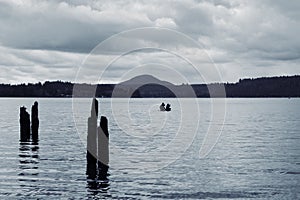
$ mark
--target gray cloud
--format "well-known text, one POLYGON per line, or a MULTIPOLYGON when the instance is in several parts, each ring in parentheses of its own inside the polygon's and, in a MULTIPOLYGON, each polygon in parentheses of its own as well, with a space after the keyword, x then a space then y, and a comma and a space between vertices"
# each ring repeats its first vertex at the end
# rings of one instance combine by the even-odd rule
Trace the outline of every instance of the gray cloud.
MULTIPOLYGON (((258 76, 296 74, 300 74, 300 24, 300 1, 266 0, 267 1, 220 0, 158 1, 133 1, 129 0, 119 1, 85 1, 81 0, 69 1, 16 1, 2 0, 0 4, 0 64, 0 82, 17 82, 40 81, 52 79, 74 80, 74 71, 80 65, 87 54, 98 44, 114 34, 131 29, 145 27, 156 27, 169 28, 183 33, 201 43, 220 69, 222 77, 225 81, 235 81, 239 78, 247 76, 258 76)), ((118 44, 108 43, 103 52, 97 52, 103 55, 103 59, 108 59, 119 51, 128 49, 132 46, 149 46, 156 47, 165 46, 176 49, 180 47, 187 52, 191 46, 187 43, 183 43, 180 37, 171 37, 163 33, 155 35, 146 31, 141 31, 136 34, 120 40, 118 44)), ((125 59, 112 73, 116 78, 119 71, 130 70, 131 65, 139 65, 152 61, 143 54, 134 55, 135 62, 125 59)), ((157 54, 155 59, 164 64, 171 64, 176 68, 181 68, 161 54, 157 54)), ((89 73, 97 73, 99 63, 94 63, 89 69, 89 73)), ((197 65, 201 65, 203 61, 199 58, 197 65)))

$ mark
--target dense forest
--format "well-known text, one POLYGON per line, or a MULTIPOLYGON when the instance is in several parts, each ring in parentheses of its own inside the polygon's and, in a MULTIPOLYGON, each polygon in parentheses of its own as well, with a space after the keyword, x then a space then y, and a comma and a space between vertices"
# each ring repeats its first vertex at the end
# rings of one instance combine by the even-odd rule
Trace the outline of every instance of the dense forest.
MULTIPOLYGON (((159 97, 210 97, 213 92, 213 97, 223 97, 224 92, 219 94, 215 92, 222 88, 223 84, 217 83, 207 84, 179 85, 174 85, 165 81, 161 85, 162 81, 155 83, 155 80, 159 80, 153 77, 154 81, 151 83, 139 84, 143 86, 139 87, 130 83, 130 81, 125 84, 100 84, 96 85, 88 84, 76 84, 69 82, 55 81, 51 82, 47 81, 45 83, 9 85, 11 84, 0 84, 0 97, 70 97, 74 96, 79 97, 90 97, 95 95, 97 97, 136 97, 138 98, 159 97)), ((300 78, 299 74, 294 76, 270 77, 266 77, 251 79, 242 79, 235 83, 224 83, 227 98, 228 97, 300 97, 300 78)))

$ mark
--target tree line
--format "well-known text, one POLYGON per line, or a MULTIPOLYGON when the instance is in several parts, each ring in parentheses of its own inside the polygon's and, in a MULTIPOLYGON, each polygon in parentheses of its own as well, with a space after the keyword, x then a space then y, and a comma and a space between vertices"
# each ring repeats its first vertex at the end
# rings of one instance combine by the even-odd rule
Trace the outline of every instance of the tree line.
MULTIPOLYGON (((115 84, 99 84, 97 85, 81 83, 83 84, 77 84, 69 82, 57 81, 47 81, 43 83, 34 83, 12 85, 10 84, 0 84, 0 97, 71 97, 74 95, 73 90, 75 87, 77 92, 76 97, 89 97, 95 94, 96 97, 134 97, 138 98, 163 97, 210 97, 213 90, 216 91, 224 86, 226 94, 226 97, 300 97, 300 78, 299 74, 294 76, 269 77, 240 79, 237 83, 222 83, 182 85, 169 85, 168 87, 157 84, 149 84, 136 88, 135 86, 115 84), (91 93, 86 91, 93 91, 91 93)), ((213 95, 217 97, 219 95, 213 95)), ((224 97, 221 94, 220 97, 224 97)))

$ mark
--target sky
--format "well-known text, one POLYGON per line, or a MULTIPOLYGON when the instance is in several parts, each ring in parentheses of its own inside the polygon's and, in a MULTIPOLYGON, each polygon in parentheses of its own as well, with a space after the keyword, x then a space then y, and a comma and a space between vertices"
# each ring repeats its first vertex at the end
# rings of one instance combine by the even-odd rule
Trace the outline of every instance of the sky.
POLYGON ((0 0, 0 83, 15 83, 43 82, 49 80, 58 80, 76 82, 113 83, 128 79, 134 76, 147 73, 177 84, 184 83, 217 82, 237 82, 240 78, 253 77, 292 75, 300 74, 300 0, 195 0, 173 1, 169 0, 135 1, 130 0, 116 1, 75 0, 69 1, 0 0))

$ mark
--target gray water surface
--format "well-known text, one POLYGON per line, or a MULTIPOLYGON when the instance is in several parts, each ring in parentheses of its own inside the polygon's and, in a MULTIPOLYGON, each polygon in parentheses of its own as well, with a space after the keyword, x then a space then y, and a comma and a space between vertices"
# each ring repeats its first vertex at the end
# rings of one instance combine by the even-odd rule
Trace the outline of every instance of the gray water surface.
MULTIPOLYGON (((127 153, 121 156, 115 151, 111 150, 111 165, 109 171, 109 185, 104 188, 91 188, 87 182, 85 174, 86 161, 85 138, 86 122, 88 114, 82 111, 82 115, 73 117, 72 99, 16 99, 0 98, 0 198, 19 199, 57 198, 62 199, 102 199, 106 198, 127 199, 143 199, 147 198, 168 199, 300 199, 300 99, 226 99, 226 117, 222 133, 216 145, 206 158, 199 159, 199 152, 203 139, 211 121, 211 105, 209 99, 197 99, 200 115, 199 126, 192 141, 188 141, 187 149, 176 149, 171 151, 163 147, 172 142, 178 131, 181 119, 178 99, 116 99, 115 101, 122 109, 129 105, 129 111, 123 110, 118 110, 114 113, 110 110, 111 104, 110 99, 100 99, 100 112, 109 118, 110 144, 127 153), (35 100, 39 101, 40 127, 40 141, 36 144, 19 144, 19 107, 23 105, 30 107, 35 100), (156 152, 168 153, 170 160, 169 164, 154 171, 148 170, 147 166, 153 166, 161 162, 160 157, 151 157, 149 152, 156 152), (159 104, 163 101, 171 103, 173 110, 169 113, 162 113, 157 111, 159 104), (177 160, 170 159, 178 156, 177 160), (145 165, 145 169, 140 168, 145 165)), ((194 115, 199 113, 191 111, 187 132, 197 123, 194 115)), ((91 99, 81 99, 79 110, 88 107, 91 99)), ((188 98, 180 101, 190 101, 188 98)))

